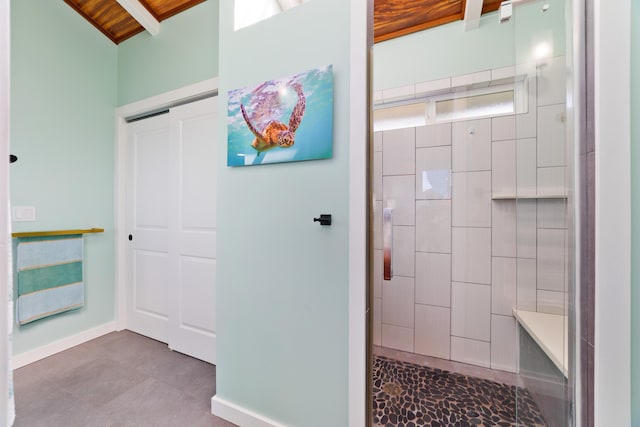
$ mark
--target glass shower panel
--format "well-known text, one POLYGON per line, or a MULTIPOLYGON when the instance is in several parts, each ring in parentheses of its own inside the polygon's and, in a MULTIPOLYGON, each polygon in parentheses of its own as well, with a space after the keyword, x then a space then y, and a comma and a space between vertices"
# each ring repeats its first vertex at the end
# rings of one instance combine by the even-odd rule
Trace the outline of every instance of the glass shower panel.
MULTIPOLYGON (((516 73, 524 77, 528 85, 528 108, 526 113, 515 115, 515 138, 504 145, 514 144, 514 148, 499 147, 515 153, 514 177, 505 175, 503 195, 512 191, 513 199, 494 200, 494 206, 500 215, 516 218, 510 232, 516 235, 516 306, 514 312, 518 342, 518 375, 521 388, 536 405, 547 426, 571 426, 570 399, 570 372, 569 349, 570 335, 568 318, 573 298, 573 291, 571 270, 573 253, 568 205, 572 183, 573 143, 567 137, 567 88, 568 62, 571 58, 566 52, 566 6, 564 0, 533 1, 514 7, 513 14, 516 66, 516 73), (513 190, 508 190, 512 182, 516 182, 513 190)), ((519 398, 518 417, 525 417, 527 409, 519 398)))
MULTIPOLYGON (((488 14, 480 24, 503 37, 513 37, 513 56, 490 62, 494 67, 468 65, 457 75, 458 66, 435 64, 428 74, 437 78, 395 88, 381 88, 375 104, 372 177, 373 233, 372 259, 373 425, 451 425, 460 424, 568 426, 571 377, 567 350, 573 252, 568 211, 572 149, 566 138, 566 105, 565 0, 525 1, 513 5, 511 18, 500 23, 498 13, 488 14), (399 92, 412 94, 399 99, 399 92)), ((468 43, 478 34, 471 31, 463 33, 468 43)))

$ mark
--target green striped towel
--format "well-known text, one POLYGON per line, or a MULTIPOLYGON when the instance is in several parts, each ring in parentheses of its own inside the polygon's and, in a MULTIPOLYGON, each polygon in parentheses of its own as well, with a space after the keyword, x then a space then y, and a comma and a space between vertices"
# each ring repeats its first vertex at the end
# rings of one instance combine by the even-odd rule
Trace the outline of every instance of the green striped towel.
POLYGON ((16 312, 18 323, 22 325, 56 314, 80 308, 84 305, 83 258, 83 235, 43 237, 18 238, 16 261, 17 267, 17 303, 16 312))

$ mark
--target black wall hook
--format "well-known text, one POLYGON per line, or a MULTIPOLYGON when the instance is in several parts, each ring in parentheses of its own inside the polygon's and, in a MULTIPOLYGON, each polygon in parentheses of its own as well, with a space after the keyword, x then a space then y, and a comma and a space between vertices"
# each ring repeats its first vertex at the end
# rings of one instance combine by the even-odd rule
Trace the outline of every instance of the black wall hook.
POLYGON ((332 223, 332 215, 330 214, 321 214, 319 218, 314 218, 314 222, 320 222, 320 225, 325 226, 330 226, 332 223))
POLYGON ((17 156, 16 156, 12 154, 10 154, 9 157, 9 162, 12 163, 16 162, 18 160, 17 156))

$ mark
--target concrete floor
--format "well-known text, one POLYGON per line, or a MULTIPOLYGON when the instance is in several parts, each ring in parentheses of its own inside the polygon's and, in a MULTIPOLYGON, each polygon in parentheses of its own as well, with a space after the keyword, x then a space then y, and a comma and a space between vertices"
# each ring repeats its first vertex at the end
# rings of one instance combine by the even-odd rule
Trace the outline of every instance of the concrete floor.
POLYGON ((168 349, 167 345, 128 331, 122 331, 109 334, 16 370, 14 374, 14 383, 17 417, 14 427, 60 426, 71 427, 108 426, 229 427, 234 425, 210 414, 210 401, 216 390, 216 367, 212 365, 168 349))

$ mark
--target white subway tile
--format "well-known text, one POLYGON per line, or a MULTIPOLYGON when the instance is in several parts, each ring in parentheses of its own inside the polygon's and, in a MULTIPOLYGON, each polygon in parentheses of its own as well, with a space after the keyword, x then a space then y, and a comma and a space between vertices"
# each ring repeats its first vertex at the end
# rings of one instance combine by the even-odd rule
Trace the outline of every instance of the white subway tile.
POLYGON ((415 128, 406 128, 393 130, 383 132, 383 175, 403 175, 415 173, 415 128))
POLYGON ((537 237, 536 216, 536 200, 518 200, 516 204, 516 217, 517 249, 517 256, 521 258, 536 258, 537 243, 536 242, 537 237))
POLYGON ((493 257, 492 264, 491 313, 506 316, 511 316, 514 308, 516 308, 517 284, 517 258, 493 257))
POLYGON ((564 103, 566 96, 566 90, 567 70, 564 56, 559 56, 544 60, 544 65, 537 67, 537 79, 538 83, 537 100, 538 105, 547 105, 564 103))
POLYGON ((535 311, 537 310, 536 267, 536 259, 521 258, 517 258, 517 308, 520 310, 535 311))
POLYGON ((415 334, 415 353, 446 359, 450 359, 450 309, 447 308, 416 304, 415 310, 416 319, 415 334))
POLYGON ((486 342, 452 336, 451 339, 451 360, 457 361, 461 362, 489 368, 490 366, 490 343, 486 342))
POLYGON ((516 70, 515 74, 519 76, 525 75, 529 78, 535 78, 536 74, 536 61, 530 61, 528 62, 520 62, 515 66, 516 70))
POLYGON ((491 284, 491 228, 468 228, 454 227, 452 230, 452 281, 485 284, 491 284))
POLYGON ((411 226, 393 226, 393 248, 392 252, 393 274, 399 276, 414 277, 415 273, 415 227, 411 226))
POLYGON ((515 67, 513 66, 509 66, 507 67, 497 68, 491 70, 491 78, 493 84, 495 81, 515 77, 515 67))
POLYGON ((387 102, 399 99, 407 99, 414 98, 415 94, 415 85, 408 85, 406 86, 384 89, 382 91, 383 102, 387 102))
POLYGON ((447 199, 451 198, 451 146, 443 146, 442 147, 420 148, 416 149, 416 199, 447 199))
POLYGON ((491 227, 491 171, 485 172, 469 172, 453 173, 452 206, 452 226, 477 227, 491 227))
POLYGON ((529 110, 529 112, 524 114, 516 114, 516 135, 518 139, 522 139, 535 138, 537 129, 537 112, 535 108, 533 110, 529 110))
POLYGON ((414 328, 414 279, 394 275, 391 281, 383 281, 382 316, 382 323, 409 328, 414 328))
POLYGON ((563 315, 566 314, 564 310, 565 304, 565 292, 559 292, 543 290, 537 290, 537 310, 538 312, 563 315))
POLYGON ((416 250, 422 252, 451 253, 451 200, 420 200, 415 202, 416 210, 416 250))
POLYGON ((537 85, 535 77, 528 79, 528 112, 523 114, 516 114, 516 138, 520 139, 525 138, 536 138, 537 122, 537 105, 536 101, 537 91, 537 85))
POLYGON ((537 187, 538 195, 544 196, 545 195, 551 195, 566 194, 565 181, 566 167, 544 167, 542 168, 538 168, 537 173, 537 187))
POLYGON ((376 131, 378 132, 374 132, 374 152, 381 152, 383 149, 383 132, 381 131, 376 131))
POLYGON ((491 368, 511 372, 516 372, 518 352, 518 344, 516 332, 516 325, 515 318, 510 315, 508 316, 492 315, 491 328, 491 368))
POLYGON ((415 177, 412 175, 403 175, 401 176, 387 176, 383 177, 383 198, 384 208, 389 208, 393 209, 393 225, 415 225, 415 177))
POLYGON ((492 256, 516 257, 517 253, 517 239, 516 202, 513 200, 499 200, 492 203, 492 256))
POLYGON ((451 291, 451 254, 429 253, 416 252, 416 280, 415 284, 416 288, 415 296, 417 304, 425 304, 446 307, 450 307, 451 291))
POLYGON ((564 291, 565 275, 565 230, 559 229, 538 229, 537 236, 537 288, 539 289, 554 291, 564 291))
POLYGON ((537 205, 537 222, 538 228, 558 228, 562 229, 567 227, 567 204, 566 199, 539 199, 537 205))
POLYGON ((373 270, 374 298, 382 298, 383 269, 383 251, 375 248, 373 258, 373 270))
POLYGON ((484 71, 462 75, 452 77, 451 83, 452 88, 469 87, 467 86, 477 87, 481 87, 488 86, 491 80, 491 70, 484 71))
POLYGON ((414 329, 395 326, 383 323, 382 326, 382 330, 381 339, 383 347, 395 349, 408 352, 414 352, 414 329))
POLYGON ((439 124, 416 127, 416 147, 420 148, 438 146, 451 146, 452 142, 452 128, 451 123, 443 123, 439 124))
POLYGON ((476 120, 457 122, 453 123, 452 130, 452 161, 453 171, 457 172, 474 171, 487 171, 491 169, 491 119, 476 120))
POLYGON ((515 121, 515 115, 508 115, 510 116, 496 117, 492 118, 492 141, 515 140, 516 136, 515 121))
POLYGON ((566 115, 564 103, 557 105, 551 105, 542 107, 538 107, 537 162, 537 167, 560 166, 564 166, 566 163, 565 156, 566 152, 565 135, 565 127, 566 115))
POLYGON ((374 152, 373 177, 373 184, 374 200, 382 200, 383 196, 383 171, 382 167, 383 161, 383 152, 374 152))
POLYGON ((456 336, 486 341, 490 341, 491 335, 490 323, 491 319, 491 286, 466 283, 452 282, 451 333, 456 336))
POLYGON ((442 79, 425 82, 415 84, 415 92, 416 96, 427 95, 433 95, 441 93, 447 93, 451 88, 451 78, 446 78, 442 79))
POLYGON ((383 204, 380 200, 380 202, 376 201, 373 205, 374 210, 373 217, 373 233, 374 249, 383 249, 382 230, 382 224, 383 204))
POLYGON ((516 143, 516 164, 517 195, 521 196, 535 196, 537 193, 537 178, 536 155, 536 139, 519 139, 516 143))
POLYGON ((493 142, 492 147, 492 194, 516 195, 516 140, 507 140, 505 141, 493 142))

